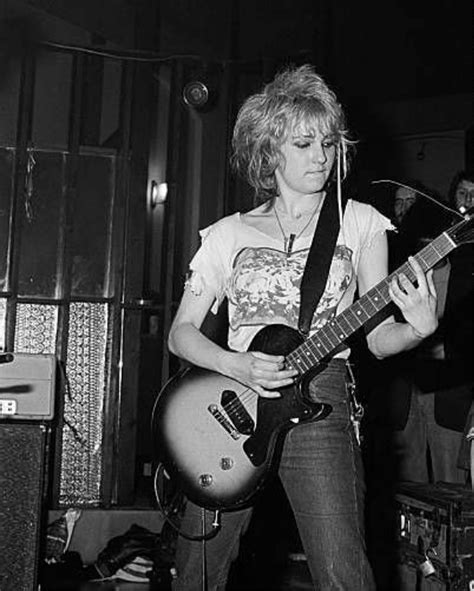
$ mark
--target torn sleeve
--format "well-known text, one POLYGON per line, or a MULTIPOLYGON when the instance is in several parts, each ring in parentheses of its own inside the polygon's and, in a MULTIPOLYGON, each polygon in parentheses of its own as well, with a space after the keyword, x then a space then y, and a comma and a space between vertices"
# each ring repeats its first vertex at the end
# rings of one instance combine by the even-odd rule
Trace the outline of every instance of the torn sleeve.
POLYGON ((375 238, 381 234, 385 234, 389 230, 395 230, 395 228, 390 220, 373 207, 369 207, 369 214, 367 218, 364 235, 364 241, 363 239, 362 249, 368 249, 372 248, 375 238))
POLYGON ((202 293, 204 289, 209 290, 214 293, 215 299, 211 311, 216 314, 220 305, 225 297, 226 276, 225 263, 223 259, 224 250, 221 240, 218 230, 212 226, 200 231, 201 241, 200 247, 190 262, 189 271, 185 284, 185 288, 190 289, 193 294, 198 296, 202 293))

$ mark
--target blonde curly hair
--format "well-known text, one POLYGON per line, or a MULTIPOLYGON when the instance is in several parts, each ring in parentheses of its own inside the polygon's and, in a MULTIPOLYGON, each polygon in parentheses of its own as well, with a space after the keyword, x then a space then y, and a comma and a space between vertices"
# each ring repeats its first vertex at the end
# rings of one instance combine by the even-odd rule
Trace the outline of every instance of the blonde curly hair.
MULTIPOLYGON (((330 137, 344 154, 344 160, 348 163, 350 154, 353 150, 355 142, 349 139, 344 112, 335 94, 311 65, 307 64, 299 67, 290 66, 276 75, 273 81, 264 86, 262 91, 247 98, 239 110, 234 128, 232 140, 232 165, 250 184, 255 190, 258 197, 265 199, 277 195, 277 187, 274 173, 281 160, 280 147, 293 127, 303 124, 314 132, 321 131, 330 137)), ((336 177, 333 169, 330 180, 336 177)))

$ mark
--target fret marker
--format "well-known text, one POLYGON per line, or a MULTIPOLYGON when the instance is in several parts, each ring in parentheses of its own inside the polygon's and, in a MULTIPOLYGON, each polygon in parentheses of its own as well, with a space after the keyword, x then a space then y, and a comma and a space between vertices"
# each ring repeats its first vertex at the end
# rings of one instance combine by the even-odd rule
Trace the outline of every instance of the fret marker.
POLYGON ((359 310, 355 313, 358 315, 362 314, 361 313, 361 311, 359 310))

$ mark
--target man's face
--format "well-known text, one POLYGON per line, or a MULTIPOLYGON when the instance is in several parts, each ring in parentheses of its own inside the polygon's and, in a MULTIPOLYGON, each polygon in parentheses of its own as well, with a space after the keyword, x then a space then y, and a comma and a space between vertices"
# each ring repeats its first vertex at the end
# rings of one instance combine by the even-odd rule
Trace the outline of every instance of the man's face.
POLYGON ((394 213, 397 223, 401 223, 403 219, 409 210, 414 204, 416 200, 416 193, 412 190, 402 187, 396 191, 394 203, 394 213))
POLYGON ((467 180, 462 180, 458 185, 455 194, 455 205, 457 210, 463 213, 472 207, 474 199, 474 183, 467 180))

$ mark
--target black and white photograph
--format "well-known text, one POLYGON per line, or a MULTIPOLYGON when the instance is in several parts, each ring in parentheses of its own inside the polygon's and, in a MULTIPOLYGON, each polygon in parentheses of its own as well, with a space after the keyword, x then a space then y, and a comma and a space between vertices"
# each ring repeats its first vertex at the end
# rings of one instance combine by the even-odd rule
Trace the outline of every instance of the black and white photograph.
POLYGON ((0 0, 0 591, 474 591, 474 6, 471 0, 71 0, 0 0))

